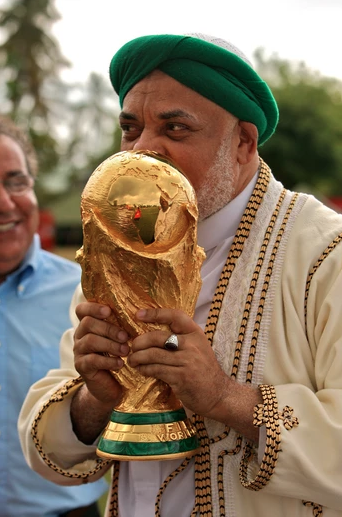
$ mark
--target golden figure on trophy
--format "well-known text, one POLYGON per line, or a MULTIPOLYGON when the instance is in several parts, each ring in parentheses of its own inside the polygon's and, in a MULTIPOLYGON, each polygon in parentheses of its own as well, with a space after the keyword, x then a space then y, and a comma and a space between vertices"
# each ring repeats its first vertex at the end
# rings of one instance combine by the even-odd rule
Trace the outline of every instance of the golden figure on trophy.
MULTIPOLYGON (((75 257, 82 267, 82 286, 86 299, 111 306, 112 312, 111 321, 127 331, 133 339, 144 332, 163 327, 136 321, 135 314, 138 309, 164 307, 181 309, 192 317, 201 285, 200 269, 205 256, 203 250, 197 244, 197 221, 198 213, 194 190, 183 174, 164 156, 148 151, 124 151, 110 157, 97 167, 89 179, 81 196, 81 213, 83 228, 83 245, 75 257)), ((123 386, 124 394, 120 405, 114 408, 109 422, 100 439, 97 452, 101 456, 124 460, 143 460, 192 456, 198 447, 196 432, 181 403, 174 395, 170 387, 160 380, 144 377, 126 363, 119 372, 112 372, 123 386)))

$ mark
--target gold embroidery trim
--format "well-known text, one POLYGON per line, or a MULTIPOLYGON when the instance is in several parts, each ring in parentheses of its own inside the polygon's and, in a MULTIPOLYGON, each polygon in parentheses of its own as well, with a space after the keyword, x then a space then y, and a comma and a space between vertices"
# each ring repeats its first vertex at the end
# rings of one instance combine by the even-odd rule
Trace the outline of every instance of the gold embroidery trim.
POLYGON ((45 463, 53 470, 59 474, 69 478, 75 478, 82 479, 84 484, 88 482, 89 478, 101 470, 106 465, 110 463, 110 460, 96 459, 96 466, 95 468, 84 473, 78 474, 67 470, 63 470, 51 461, 45 453, 38 437, 38 425, 44 413, 53 403, 57 403, 61 401, 69 394, 70 390, 79 384, 83 383, 83 379, 79 377, 65 383, 65 385, 56 391, 42 407, 33 421, 31 432, 32 439, 38 452, 45 463))
POLYGON ((294 409, 286 405, 281 414, 278 413, 278 405, 274 386, 268 385, 260 385, 259 388, 263 398, 263 403, 256 405, 253 416, 253 425, 257 427, 266 426, 266 444, 265 453, 257 477, 251 482, 248 481, 248 464, 252 457, 253 453, 251 444, 247 446, 245 452, 245 461, 240 463, 240 480, 244 487, 255 491, 260 489, 267 484, 274 471, 280 450, 280 427, 279 420, 283 420, 285 429, 289 430, 299 425, 298 418, 293 416, 294 409))
MULTIPOLYGON (((247 297, 235 351, 231 376, 232 378, 236 378, 240 361, 241 351, 249 318, 256 287, 272 232, 279 213, 280 208, 285 198, 286 192, 284 188, 281 193, 265 234, 264 239, 259 255, 247 297)), ((257 341, 263 312, 263 308, 277 250, 290 212, 294 204, 294 200, 292 200, 283 221, 275 243, 267 269, 262 291, 250 348, 250 352, 246 376, 246 383, 252 383, 252 376, 257 346, 257 341)), ((222 452, 219 459, 219 470, 222 462, 222 470, 223 468, 223 456, 227 455, 236 454, 241 451, 242 436, 238 435, 235 449, 231 451, 227 450, 222 452)), ((218 482, 219 504, 220 508, 225 508, 225 499, 223 485, 218 477, 218 482)), ((223 434, 215 439, 222 439, 223 434)))
POLYGON ((303 505, 309 507, 311 506, 313 509, 313 516, 315 517, 319 517, 323 515, 323 508, 321 505, 308 501, 302 501, 303 505))
POLYGON ((185 459, 179 467, 172 472, 168 478, 164 481, 159 490, 157 496, 155 504, 155 515, 159 515, 160 513, 160 504, 162 496, 169 482, 174 478, 181 472, 184 471, 187 466, 190 462, 190 458, 185 458, 185 459))
POLYGON ((294 409, 288 406, 284 406, 282 413, 279 414, 279 419, 283 420, 284 426, 287 430, 291 430, 293 427, 297 427, 299 424, 298 418, 294 416, 293 417, 294 409))
MULTIPOLYGON (((267 431, 267 439, 270 443, 266 443, 266 447, 264 459, 259 472, 254 481, 248 481, 248 466, 251 461, 254 454, 254 448, 250 442, 246 445, 240 466, 240 480, 243 486, 251 490, 259 490, 267 484, 274 470, 280 448, 280 428, 274 425, 279 416, 277 412, 272 417, 276 418, 270 427, 265 419, 264 407, 256 409, 262 412, 262 422, 266 425, 267 431), (269 448, 270 444, 274 445, 269 448), (276 443, 277 447, 273 447, 276 443)), ((276 238, 265 276, 260 303, 257 313, 257 318, 251 344, 248 365, 246 383, 251 383, 258 336, 263 312, 264 305, 276 255, 289 218, 292 211, 298 198, 298 194, 294 194, 289 205, 276 238)), ((281 195, 274 213, 272 217, 276 217, 279 212, 281 202, 285 191, 283 191, 281 195)), ((260 416, 257 412, 256 422, 260 416)), ((266 234, 270 231, 269 227, 266 234)))
POLYGON ((120 465, 120 461, 114 461, 113 464, 113 473, 111 483, 111 487, 110 500, 108 510, 108 514, 111 516, 115 517, 119 515, 118 502, 118 489, 119 477, 120 465))
POLYGON ((342 240, 342 233, 340 233, 327 247, 314 265, 309 273, 306 284, 304 304, 305 329, 307 334, 307 305, 309 292, 312 279, 314 275, 320 266, 323 262, 342 240))
POLYGON ((253 481, 248 481, 248 466, 254 454, 252 443, 248 443, 244 451, 244 456, 240 464, 240 480, 243 486, 251 490, 257 491, 264 487, 268 482, 274 471, 280 450, 280 428, 278 414, 278 405, 274 386, 270 385, 260 385, 259 388, 263 399, 263 403, 256 406, 253 425, 258 426, 265 425, 267 434, 265 452, 260 467, 259 472, 253 481))
MULTIPOLYGON (((274 416, 276 419, 277 417, 284 422, 284 426, 287 430, 291 430, 293 427, 297 427, 299 424, 298 418, 293 416, 294 409, 289 406, 285 406, 280 414, 275 413, 274 416)), ((260 427, 267 424, 269 416, 269 407, 264 404, 259 404, 254 408, 253 419, 253 426, 260 427)))
MULTIPOLYGON (((252 382, 252 377, 258 337, 266 299, 274 265, 279 247, 282 238, 291 213, 298 198, 298 194, 294 194, 289 205, 276 238, 268 265, 263 285, 253 334, 251 342, 250 351, 246 379, 247 384, 252 382)), ((272 216, 271 221, 267 230, 262 248, 264 248, 268 243, 271 231, 272 231, 276 220, 279 214, 279 211, 285 197, 285 190, 283 190, 281 194, 276 207, 272 216)), ((262 260, 260 256, 258 260, 262 260)))
POLYGON ((218 489, 219 503, 220 515, 224 516, 226 515, 225 510, 225 503, 224 480, 224 457, 228 455, 229 456, 236 455, 241 451, 242 443, 242 436, 238 434, 236 441, 236 445, 234 449, 229 450, 225 450, 220 453, 218 457, 218 468, 217 481, 218 489))
MULTIPOLYGON (((253 300, 256 286, 272 231, 279 213, 280 208, 285 198, 286 190, 284 189, 281 193, 278 201, 265 234, 264 239, 257 262, 257 265, 252 277, 251 285, 247 296, 245 308, 235 352, 232 372, 231 376, 236 378, 240 361, 241 350, 253 300)), ((246 375, 246 384, 251 383, 257 346, 257 342, 268 288, 272 273, 273 267, 281 240, 291 213, 298 198, 298 194, 294 194, 285 215, 275 241, 267 269, 261 294, 254 330, 250 347, 250 353, 246 375)), ((242 460, 241 473, 245 467, 248 471, 248 463, 252 460, 251 447, 252 446, 248 445, 242 460), (242 464, 247 461, 245 465, 242 464)), ((225 507, 224 495, 224 491, 219 487, 219 500, 220 508, 225 507)), ((245 487, 255 490, 257 489, 255 485, 249 483, 245 487)), ((220 454, 229 454, 233 451, 225 451, 220 454)), ((242 436, 238 436, 238 440, 242 441, 242 436)), ((246 482, 242 480, 242 485, 246 482)))
MULTIPOLYGON (((259 254, 256 267, 253 273, 251 282, 247 296, 243 315, 241 323, 233 361, 231 377, 236 378, 240 361, 241 351, 249 318, 255 291, 257 283, 264 260, 267 248, 273 228, 279 212, 280 207, 285 197, 285 190, 283 190, 281 194, 276 207, 264 236, 264 240, 259 254)), ((262 311, 258 311, 255 327, 253 334, 253 338, 251 346, 249 364, 247 375, 246 382, 250 383, 252 378, 251 372, 252 373, 256 348, 257 338, 262 315, 262 311)), ((265 300, 267 286, 264 285, 262 300, 265 300)), ((269 265, 268 272, 272 270, 269 265)))

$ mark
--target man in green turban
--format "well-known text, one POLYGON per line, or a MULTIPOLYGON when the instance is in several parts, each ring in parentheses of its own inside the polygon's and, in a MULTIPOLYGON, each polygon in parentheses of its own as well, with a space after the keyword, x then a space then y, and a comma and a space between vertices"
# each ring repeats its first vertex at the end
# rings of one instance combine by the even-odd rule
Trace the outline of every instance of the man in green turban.
POLYGON ((278 120, 278 109, 274 98, 268 86, 259 76, 243 56, 227 50, 208 41, 189 36, 166 35, 142 36, 130 42, 121 48, 113 58, 110 65, 110 78, 113 86, 119 97, 121 106, 126 95, 132 87, 154 70, 158 69, 176 80, 207 98, 242 120, 254 123, 258 130, 258 141, 260 146, 274 133, 278 120))
POLYGON ((23 407, 19 425, 23 448, 31 466, 48 479, 65 485, 95 480, 113 465, 113 477, 105 516, 136 517, 210 517, 319 516, 342 517, 342 471, 339 460, 342 455, 342 296, 342 216, 327 208, 312 196, 287 190, 275 178, 258 151, 275 130, 278 119, 278 108, 270 90, 241 52, 226 41, 197 34, 187 36, 167 35, 142 36, 127 43, 114 56, 110 65, 110 78, 121 104, 122 151, 155 151, 175 163, 195 188, 199 210, 198 243, 207 253, 201 269, 202 284, 193 319, 181 310, 167 308, 139 310, 135 318, 143 324, 167 324, 171 331, 155 330, 132 339, 131 351, 128 347, 129 333, 110 323, 111 308, 85 300, 81 288, 76 292, 71 309, 74 326, 61 340, 61 369, 50 372, 31 388, 23 407), (124 391, 111 372, 121 370, 125 359, 143 375, 166 382, 191 416, 201 442, 194 458, 141 461, 100 460, 96 455, 96 443, 114 408, 119 406, 124 391))

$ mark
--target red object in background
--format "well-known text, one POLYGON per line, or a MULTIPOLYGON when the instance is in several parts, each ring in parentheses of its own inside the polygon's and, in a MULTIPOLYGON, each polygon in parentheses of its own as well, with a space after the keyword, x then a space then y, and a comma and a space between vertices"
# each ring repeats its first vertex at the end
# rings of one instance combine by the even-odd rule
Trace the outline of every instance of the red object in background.
POLYGON ((38 232, 40 236, 42 248, 48 251, 52 251, 55 247, 56 243, 56 235, 55 220, 53 214, 48 210, 40 210, 40 212, 38 232))
POLYGON ((135 212, 134 215, 134 220, 139 220, 141 217, 141 211, 140 207, 138 207, 135 212))
POLYGON ((341 213, 342 211, 342 197, 330 197, 329 200, 333 204, 334 208, 336 207, 341 213))

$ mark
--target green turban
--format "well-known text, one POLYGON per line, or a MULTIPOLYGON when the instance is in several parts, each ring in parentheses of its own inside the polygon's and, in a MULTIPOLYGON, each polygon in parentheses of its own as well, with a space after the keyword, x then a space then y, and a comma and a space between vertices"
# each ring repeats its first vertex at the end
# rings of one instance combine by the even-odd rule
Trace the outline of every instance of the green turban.
POLYGON ((125 44, 113 57, 110 64, 110 80, 119 97, 121 106, 126 95, 133 86, 154 70, 158 69, 220 106, 241 120, 253 123, 257 127, 259 135, 258 144, 262 145, 273 133, 278 122, 278 110, 276 102, 268 86, 248 63, 234 53, 214 44, 198 38, 189 36, 167 35, 152 35, 137 38, 125 44))

